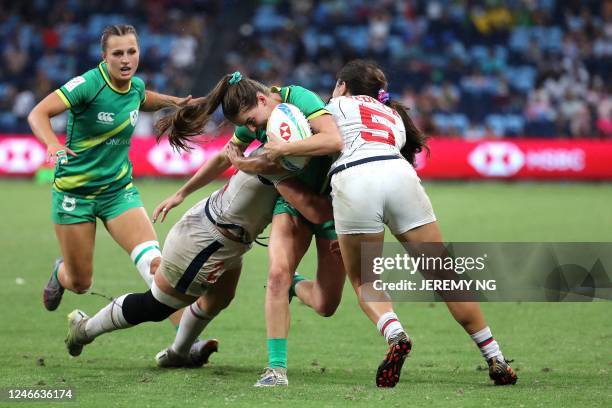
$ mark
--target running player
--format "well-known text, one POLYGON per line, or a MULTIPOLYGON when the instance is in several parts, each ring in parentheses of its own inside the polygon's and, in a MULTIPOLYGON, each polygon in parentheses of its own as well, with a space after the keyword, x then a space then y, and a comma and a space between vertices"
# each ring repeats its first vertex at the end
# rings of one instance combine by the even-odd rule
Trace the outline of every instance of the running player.
POLYGON ((52 218, 63 258, 56 260, 51 276, 44 290, 43 302, 46 309, 52 311, 58 308, 65 288, 80 295, 92 286, 94 243, 97 217, 101 219, 112 237, 131 257, 138 270, 150 287, 153 277, 153 273, 159 264, 161 255, 155 232, 144 208, 137 189, 132 183, 132 166, 128 158, 131 137, 137 121, 139 111, 153 111, 170 106, 182 106, 194 102, 191 97, 179 98, 147 91, 142 80, 134 75, 139 63, 139 48, 136 30, 131 25, 112 25, 103 30, 101 41, 103 61, 95 68, 71 80, 37 104, 29 115, 28 120, 34 134, 46 145, 49 160, 58 159, 52 191, 52 218), (61 144, 51 127, 50 118, 61 113, 69 109, 65 145, 61 144))
MULTIPOLYGON (((369 282, 362 279, 361 264, 372 265, 372 258, 381 256, 385 223, 400 242, 409 244, 422 243, 442 243, 443 239, 430 202, 413 167, 416 154, 426 147, 423 134, 418 130, 400 103, 390 100, 385 75, 375 63, 355 59, 345 65, 338 74, 332 101, 326 106, 336 119, 344 140, 344 149, 330 171, 334 214, 341 252, 351 282, 358 296, 361 307, 389 343, 389 349, 376 374, 376 385, 383 387, 394 387, 399 380, 401 367, 412 346, 412 341, 406 333, 385 294, 375 291, 369 282), (377 246, 379 253, 365 253, 362 249, 364 244, 377 246)), ((446 302, 450 312, 477 344, 488 364, 490 377, 497 385, 514 384, 518 378, 504 358, 486 323, 478 302, 446 302)), ((308 155, 312 148, 304 148, 298 143, 285 144, 273 139, 264 146, 271 160, 283 155, 308 155)))
MULTIPOLYGON (((266 129, 267 121, 273 109, 280 103, 286 102, 297 106, 308 119, 314 135, 302 142, 313 147, 308 154, 320 156, 312 159, 303 171, 295 177, 315 192, 320 192, 326 184, 326 175, 332 160, 324 155, 339 152, 341 145, 341 138, 335 123, 319 96, 299 86, 277 87, 269 88, 249 78, 243 78, 239 71, 222 78, 201 104, 181 108, 171 116, 162 119, 158 124, 160 134, 168 133, 170 143, 177 148, 188 148, 187 141, 199 133, 217 107, 221 106, 225 117, 237 125, 232 139, 228 144, 229 155, 221 154, 208 161, 202 169, 201 183, 208 183, 230 166, 230 159, 237 168, 250 173, 265 174, 267 169, 255 160, 243 157, 241 152, 256 139, 264 144, 267 140, 266 129)), ((269 244, 269 268, 265 307, 268 341, 268 367, 255 386, 287 385, 287 340, 289 325, 289 299, 286 294, 301 277, 293 274, 309 246, 313 235, 317 244, 318 262, 316 280, 302 286, 301 295, 303 301, 321 315, 328 316, 334 313, 340 301, 345 276, 341 257, 332 250, 336 237, 331 216, 316 223, 307 221, 308 215, 297 211, 292 196, 283 192, 283 182, 276 186, 283 196, 278 199, 275 205, 269 244)), ((168 208, 183 200, 184 188, 160 205, 158 209, 168 208)))

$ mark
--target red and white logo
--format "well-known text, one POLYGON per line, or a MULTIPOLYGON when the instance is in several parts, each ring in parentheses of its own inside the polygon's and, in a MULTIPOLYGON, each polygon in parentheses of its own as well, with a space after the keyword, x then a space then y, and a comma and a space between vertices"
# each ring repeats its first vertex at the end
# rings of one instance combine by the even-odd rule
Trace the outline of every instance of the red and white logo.
POLYGON ((22 174, 30 174, 36 171, 45 160, 46 152, 44 148, 32 138, 9 138, 0 142, 0 171, 8 173, 22 174))
POLYGON ((525 163, 525 156, 521 150, 514 144, 509 142, 486 142, 477 146, 468 156, 468 161, 477 172, 485 176, 492 177, 509 177, 514 175, 522 168, 525 163))
POLYGON ((282 122, 280 126, 280 137, 286 141, 290 141, 289 140, 291 136, 291 130, 289 125, 285 122, 282 122))
POLYGON ((184 175, 193 173, 196 170, 204 163, 206 154, 203 148, 194 145, 192 150, 188 152, 183 152, 179 153, 173 150, 168 141, 164 141, 152 148, 147 155, 148 160, 159 173, 171 175, 184 175))

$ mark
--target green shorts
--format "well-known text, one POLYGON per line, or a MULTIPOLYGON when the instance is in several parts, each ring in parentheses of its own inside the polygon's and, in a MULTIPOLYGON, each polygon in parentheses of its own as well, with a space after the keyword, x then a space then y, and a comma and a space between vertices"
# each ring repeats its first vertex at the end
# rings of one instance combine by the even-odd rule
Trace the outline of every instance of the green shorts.
POLYGON ((273 215, 283 214, 285 213, 295 217, 301 218, 305 221, 312 231, 315 237, 331 240, 336 240, 337 236, 333 219, 320 224, 314 224, 305 219, 298 211, 281 196, 279 196, 276 201, 275 206, 273 211, 273 215))
POLYGON ((115 192, 105 194, 101 194, 92 198, 69 193, 52 189, 52 219, 55 224, 73 224, 87 222, 96 222, 96 217, 104 221, 114 218, 132 208, 144 207, 137 189, 130 183, 126 187, 115 192))

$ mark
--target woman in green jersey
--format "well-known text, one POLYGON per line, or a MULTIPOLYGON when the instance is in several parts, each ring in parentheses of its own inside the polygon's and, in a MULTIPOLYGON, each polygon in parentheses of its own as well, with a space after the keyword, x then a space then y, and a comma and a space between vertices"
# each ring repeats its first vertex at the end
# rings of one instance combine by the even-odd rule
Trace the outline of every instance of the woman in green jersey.
POLYGON ((191 97, 181 98, 160 94, 146 90, 143 81, 134 75, 138 67, 140 52, 136 30, 130 25, 112 25, 103 30, 101 41, 103 61, 96 67, 72 79, 38 103, 29 115, 28 120, 33 132, 46 146, 49 160, 57 160, 52 191, 52 217, 63 257, 57 260, 43 296, 44 306, 51 311, 58 307, 65 289, 81 294, 86 292, 92 284, 94 243, 97 217, 101 219, 112 237, 131 257, 139 271, 149 286, 161 256, 155 232, 144 208, 137 189, 132 183, 132 165, 128 158, 131 138, 137 121, 139 111, 155 111, 168 106, 182 106, 194 102, 191 97), (50 118, 69 110, 65 145, 60 142, 51 127, 50 118))
MULTIPOLYGON (((327 183, 327 172, 332 161, 327 155, 338 152, 342 146, 341 138, 334 121, 320 98, 312 92, 299 86, 275 87, 269 88, 236 72, 231 75, 225 75, 205 98, 203 103, 183 108, 157 122, 160 134, 168 133, 170 144, 179 148, 188 148, 188 139, 200 133, 214 111, 220 106, 226 118, 237 125, 233 137, 222 152, 209 160, 178 192, 160 204, 154 212, 154 217, 161 212, 166 212, 182 202, 185 196, 213 180, 232 164, 239 169, 248 173, 264 174, 277 172, 277 165, 263 157, 245 158, 241 153, 256 139, 263 144, 267 141, 266 124, 273 109, 280 103, 289 103, 298 107, 308 119, 314 136, 300 142, 317 147, 309 153, 317 156, 300 172, 294 176, 314 191, 320 191, 327 183)), ((309 246, 314 234, 317 249, 318 263, 316 280, 297 285, 297 296, 322 316, 332 316, 340 302, 345 275, 341 257, 332 247, 337 244, 331 212, 324 217, 306 209, 300 212, 296 208, 304 209, 295 196, 284 190, 282 181, 274 183, 282 196, 275 205, 268 250, 269 266, 265 307, 268 342, 268 369, 255 386, 268 386, 287 385, 286 366, 287 338, 290 318, 288 290, 292 296, 296 294, 296 285, 302 278, 293 274, 309 246)), ((327 208, 331 204, 326 196, 319 196, 326 200, 327 208)))

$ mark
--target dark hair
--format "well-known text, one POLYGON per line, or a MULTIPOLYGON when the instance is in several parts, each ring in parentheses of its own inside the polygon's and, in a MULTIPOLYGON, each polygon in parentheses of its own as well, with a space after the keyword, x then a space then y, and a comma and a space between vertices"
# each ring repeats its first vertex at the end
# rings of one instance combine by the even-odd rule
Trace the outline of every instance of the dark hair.
POLYGON ((108 41, 109 37, 114 36, 121 36, 125 35, 132 34, 136 37, 138 43, 138 35, 135 28, 131 25, 125 24, 119 24, 117 25, 106 26, 102 33, 100 41, 101 47, 103 52, 106 51, 108 41))
POLYGON ((230 79, 236 76, 234 72, 223 76, 211 92, 205 96, 202 103, 182 107, 158 120, 155 125, 158 134, 157 139, 158 143, 164 133, 168 135, 171 146, 178 150, 190 150, 190 146, 186 143, 193 137, 201 134, 202 130, 218 107, 221 106, 223 115, 230 120, 234 118, 241 112, 257 105, 257 93, 269 94, 269 89, 264 85, 252 79, 241 77, 236 82, 230 83, 230 79))
MULTIPOLYGON (((341 69, 337 75, 337 80, 345 83, 348 90, 352 95, 366 95, 379 100, 379 94, 380 90, 386 90, 388 85, 384 72, 376 63, 372 61, 356 59, 349 62, 341 69)), ((406 142, 400 151, 403 157, 413 165, 415 165, 415 156, 424 149, 429 152, 426 142, 427 137, 417 128, 408 114, 408 109, 399 102, 391 99, 386 98, 382 101, 396 111, 400 116, 404 125, 406 133, 406 142)))

